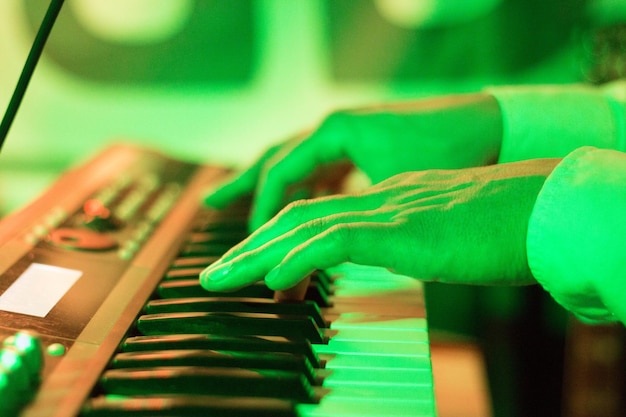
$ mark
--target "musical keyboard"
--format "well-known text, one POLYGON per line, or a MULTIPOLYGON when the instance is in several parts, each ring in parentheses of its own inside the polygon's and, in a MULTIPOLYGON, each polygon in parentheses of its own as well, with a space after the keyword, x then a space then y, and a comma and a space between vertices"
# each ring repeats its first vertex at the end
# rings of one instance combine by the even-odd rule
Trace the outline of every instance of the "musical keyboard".
MULTIPOLYGON (((221 168, 185 163, 152 151, 128 146, 114 146, 65 175, 32 205, 0 222, 0 339, 8 338, 17 332, 35 334, 44 351, 40 374, 28 382, 29 392, 18 405, 21 416, 117 416, 166 415, 349 417, 436 416, 424 300, 420 282, 390 273, 383 269, 346 264, 313 274, 304 303, 277 303, 262 282, 232 293, 210 293, 199 287, 197 273, 245 236, 246 205, 236 205, 220 212, 199 207, 201 193, 227 173, 221 168), (36 301, 33 307, 24 306, 28 299, 36 301)), ((3 390, 0 363, 0 398, 16 391, 3 390)))

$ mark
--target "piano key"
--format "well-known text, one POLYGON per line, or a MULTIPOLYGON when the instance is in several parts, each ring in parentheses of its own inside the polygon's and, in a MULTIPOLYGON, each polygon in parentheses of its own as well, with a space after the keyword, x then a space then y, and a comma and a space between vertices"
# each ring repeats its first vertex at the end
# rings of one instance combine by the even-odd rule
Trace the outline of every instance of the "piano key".
POLYGON ((167 271, 163 279, 165 280, 184 279, 198 279, 200 273, 204 270, 206 266, 202 266, 198 267, 192 267, 169 269, 171 270, 167 271))
POLYGON ((370 396, 364 395, 352 397, 340 397, 338 398, 332 397, 332 392, 326 399, 319 404, 312 405, 306 404, 298 404, 296 408, 298 417, 431 417, 436 416, 432 399, 418 400, 407 399, 401 400, 391 400, 374 396, 370 396))
MULTIPOLYGON (((198 280, 199 275, 209 264, 195 265, 190 266, 188 265, 183 267, 181 262, 178 266, 167 271, 164 277, 164 281, 175 280, 198 280)), ((331 285, 328 279, 322 275, 314 274, 311 278, 313 282, 310 286, 314 287, 310 291, 309 297, 313 300, 317 300, 323 305, 328 305, 328 295, 332 293, 331 285)), ((269 289, 262 293, 272 294, 273 292, 269 289)), ((187 258, 178 258, 184 260, 187 258)), ((191 258, 195 260, 196 258, 191 258)))
POLYGON ((200 395, 206 394, 245 397, 264 397, 288 399, 301 402, 312 403, 316 401, 314 391, 304 376, 294 372, 229 368, 202 367, 198 366, 188 367, 177 366, 173 367, 158 366, 144 369, 115 369, 106 371, 101 379, 100 384, 106 394, 111 395, 193 394, 200 395))
POLYGON ((224 219, 210 219, 202 224, 202 222, 194 227, 192 232, 209 232, 232 233, 240 233, 244 238, 248 233, 248 229, 247 220, 235 218, 231 219, 226 218, 224 219))
POLYGON ((290 401, 272 398, 226 397, 203 395, 176 395, 160 396, 152 395, 150 396, 123 397, 115 396, 100 396, 89 400, 83 409, 81 415, 85 417, 149 417, 172 416, 193 417, 200 416, 223 417, 296 417, 295 405, 290 401))
POLYGON ((209 243, 221 243, 228 244, 232 247, 233 246, 242 240, 248 235, 239 231, 234 230, 226 230, 224 231, 215 231, 193 232, 190 234, 187 240, 190 243, 198 244, 209 243))
POLYGON ((170 268, 173 269, 181 268, 198 267, 205 267, 213 263, 220 258, 217 256, 200 256, 196 257, 183 257, 175 259, 172 264, 170 268))
POLYGON ((311 274, 311 281, 319 284, 325 293, 329 295, 334 294, 333 281, 331 277, 323 271, 316 271, 311 274))
MULTIPOLYGON (((175 260, 170 269, 165 275, 164 280, 176 279, 198 279, 199 274, 208 266, 220 258, 216 256, 200 256, 198 257, 182 257, 175 260)), ((332 283, 330 278, 320 270, 311 274, 311 281, 318 283, 326 294, 332 294, 332 283)))
POLYGON ((137 336, 126 338, 121 347, 122 352, 133 352, 172 349, 178 350, 183 349, 198 349, 221 350, 248 352, 282 352, 305 356, 314 368, 320 368, 323 364, 318 356, 313 350, 310 342, 301 340, 290 340, 284 337, 270 336, 254 336, 250 335, 238 337, 231 336, 200 334, 176 334, 174 335, 137 336))
MULTIPOLYGON (((204 297, 208 296, 213 297, 218 297, 226 294, 231 297, 256 298, 273 298, 274 292, 266 286, 262 280, 237 290, 228 293, 208 291, 201 287, 199 279, 195 279, 180 279, 164 281, 159 284, 157 288, 158 295, 162 298, 185 298, 204 297)), ((328 307, 332 304, 327 294, 319 284, 315 282, 311 282, 307 289, 305 299, 315 302, 320 307, 328 307)))
POLYGON ((309 300, 315 302, 320 308, 324 308, 331 307, 332 303, 329 298, 329 294, 325 291, 323 285, 315 281, 311 281, 308 286, 306 292, 305 296, 305 300, 309 300))
POLYGON ((380 383, 374 380, 374 377, 369 377, 362 381, 348 381, 344 384, 324 384, 324 388, 317 388, 317 392, 321 393, 319 403, 350 399, 357 402, 359 398, 378 398, 378 403, 402 401, 408 399, 420 401, 429 398, 428 390, 433 386, 423 384, 418 382, 414 383, 380 383))
POLYGON ((333 342, 348 340, 357 342, 362 341, 381 341, 401 343, 409 343, 416 342, 426 344, 428 340, 428 335, 426 329, 426 319, 418 317, 409 318, 401 317, 387 317, 382 320, 382 316, 359 313, 355 313, 338 319, 332 322, 330 330, 337 331, 333 338, 333 342))
POLYGON ((267 314, 263 313, 226 313, 193 312, 189 313, 175 313, 143 315, 137 320, 137 327, 145 335, 188 333, 204 333, 237 336, 253 335, 276 336, 282 336, 292 339, 308 340, 312 343, 323 343, 326 339, 311 317, 303 316, 267 314))
POLYGON ((244 312, 278 314, 307 316, 311 317, 320 328, 329 326, 322 317, 322 313, 316 304, 310 301, 277 303, 272 300, 265 298, 210 297, 202 297, 198 298, 158 299, 147 303, 144 311, 148 314, 156 314, 178 312, 244 312))
MULTIPOLYGON (((187 279, 164 281, 159 284, 157 289, 158 295, 162 298, 181 298, 204 297, 209 296, 218 297, 226 293, 208 291, 201 287, 198 277, 195 279, 187 279)), ((257 298, 273 298, 273 291, 268 288, 263 282, 256 282, 249 286, 225 294, 234 297, 257 298)))
POLYGON ((323 385, 326 387, 361 386, 369 381, 375 381, 375 385, 382 385, 393 389, 396 395, 400 394, 399 387, 408 387, 412 389, 411 387, 426 385, 430 383, 432 377, 428 368, 383 369, 385 368, 364 367, 360 368, 338 368, 333 365, 332 372, 328 374, 334 377, 328 382, 323 385))
POLYGON ((381 268, 362 267, 350 264, 344 264, 328 271, 334 277, 335 293, 332 297, 334 309, 323 309, 324 317, 331 320, 328 345, 313 345, 316 354, 327 360, 326 367, 329 373, 322 385, 330 391, 313 408, 306 405, 298 406, 298 413, 303 417, 404 417, 431 416, 436 415, 433 397, 432 374, 427 326, 422 298, 422 285, 414 279, 395 275, 381 268), (381 308, 381 299, 390 305, 381 308), (410 313, 403 315, 403 309, 410 313))
POLYGON ((190 257, 203 256, 220 256, 227 252, 233 245, 231 244, 217 242, 215 243, 190 243, 184 246, 180 252, 180 256, 185 257, 192 256, 190 257))
POLYGON ((280 370, 300 373, 306 377, 310 384, 315 385, 319 384, 319 379, 315 376, 313 368, 308 360, 304 355, 288 353, 265 352, 261 353, 256 352, 203 350, 184 349, 186 350, 166 350, 139 352, 123 352, 115 355, 111 363, 111 368, 115 369, 124 368, 145 368, 159 366, 192 366, 215 367, 226 367, 250 369, 257 369, 280 370))

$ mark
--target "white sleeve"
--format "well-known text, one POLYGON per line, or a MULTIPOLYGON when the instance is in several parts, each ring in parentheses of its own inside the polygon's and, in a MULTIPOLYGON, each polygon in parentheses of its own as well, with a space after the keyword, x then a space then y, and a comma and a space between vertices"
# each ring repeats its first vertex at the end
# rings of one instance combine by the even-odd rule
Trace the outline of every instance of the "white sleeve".
POLYGON ((619 321, 626 323, 626 153, 583 147, 566 156, 547 179, 538 197, 529 221, 527 240, 528 263, 534 276, 555 300, 582 320, 589 323, 619 321))
POLYGON ((599 88, 582 85, 492 87, 487 90, 499 103, 503 118, 503 134, 501 150, 499 159, 500 163, 539 158, 562 157, 582 146, 591 146, 608 149, 626 150, 626 81, 621 81, 599 88))

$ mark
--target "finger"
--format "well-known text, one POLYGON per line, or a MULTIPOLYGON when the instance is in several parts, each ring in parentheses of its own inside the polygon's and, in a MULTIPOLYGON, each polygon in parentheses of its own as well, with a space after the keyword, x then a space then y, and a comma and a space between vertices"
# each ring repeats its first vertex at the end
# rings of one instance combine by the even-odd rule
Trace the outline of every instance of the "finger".
POLYGON ((267 162, 277 153, 278 153, 283 145, 277 145, 270 148, 252 165, 242 172, 211 190, 207 191, 203 199, 205 205, 219 209, 223 208, 231 203, 244 196, 253 192, 257 185, 260 173, 267 162))
POLYGON ((310 136, 290 149, 285 149, 278 153, 265 165, 255 192, 255 200, 252 210, 250 222, 252 230, 256 230, 275 215, 278 211, 283 201, 283 197, 288 186, 303 180, 313 173, 316 167, 322 164, 343 159, 343 139, 345 134, 340 127, 340 123, 326 123, 310 136))
MULTIPOLYGON (((228 291, 243 287, 264 278, 267 273, 280 263, 291 250, 333 227, 344 223, 380 220, 381 214, 373 211, 367 212, 344 213, 313 220, 301 225, 295 229, 276 238, 259 247, 242 253, 227 260, 218 261, 203 271, 200 275, 200 283, 206 289, 214 291, 228 291)), ((281 286, 280 290, 292 287, 299 281, 293 281, 290 286, 281 286)))
POLYGON ((393 269, 394 266, 383 249, 388 246, 384 237, 389 235, 388 230, 390 223, 368 222, 352 222, 334 225, 322 233, 296 247, 286 255, 282 262, 266 275, 265 282, 269 288, 279 291, 291 288, 298 284, 303 278, 309 276, 314 270, 325 269, 346 262, 368 265, 381 266, 393 269))
MULTIPOLYGON (((619 280, 611 280, 611 282, 605 283, 602 285, 595 285, 600 296, 602 304, 609 313, 610 311, 607 321, 621 321, 626 324, 626 306, 624 302, 626 298, 626 288, 619 284, 619 280)), ((593 303, 587 302, 583 304, 588 305, 593 303)), ((577 307, 571 310, 576 311, 577 307)), ((584 303, 579 303, 578 307, 584 303)))
POLYGON ((255 193, 255 198, 250 217, 250 227, 252 231, 256 230, 269 220, 277 213, 284 201, 285 194, 290 185, 303 180, 312 173, 316 165, 315 145, 305 141, 303 144, 287 152, 282 152, 270 160, 261 174, 255 193))
POLYGON ((258 169, 251 169, 246 170, 233 178, 221 184, 215 188, 206 192, 203 198, 204 205, 218 209, 222 209, 238 199, 250 193, 254 190, 258 176, 258 169))
POLYGON ((379 207, 379 199, 374 195, 361 196, 351 195, 331 196, 308 200, 302 200, 290 204, 272 219, 222 256, 221 262, 227 262, 242 254, 258 248, 310 221, 336 215, 340 213, 372 210, 379 207))
POLYGON ((310 282, 310 276, 309 275, 293 287, 283 290, 275 292, 274 296, 274 300, 278 302, 295 301, 300 301, 304 300, 306 293, 308 287, 310 282))

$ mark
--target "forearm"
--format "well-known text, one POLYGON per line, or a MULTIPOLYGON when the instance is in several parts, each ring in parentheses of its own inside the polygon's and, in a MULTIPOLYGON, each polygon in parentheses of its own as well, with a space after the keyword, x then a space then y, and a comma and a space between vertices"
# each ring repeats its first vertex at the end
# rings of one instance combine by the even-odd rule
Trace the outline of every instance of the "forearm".
POLYGON ((562 157, 582 146, 592 146, 609 149, 626 150, 624 94, 617 93, 626 87, 626 82, 601 89, 582 85, 555 86, 497 87, 486 90, 498 100, 502 114, 502 142, 498 162, 502 163, 537 158, 562 157))
POLYGON ((587 148, 581 148, 567 156, 556 168, 545 183, 538 197, 529 222, 527 241, 528 262, 535 278, 557 301, 584 321, 599 322, 620 320, 626 324, 626 310, 624 302, 626 295, 626 200, 626 155, 620 152, 587 148))
POLYGON ((367 167, 363 170, 376 182, 402 172, 432 169, 454 169, 469 168, 497 163, 502 139, 502 117, 498 103, 492 95, 485 93, 472 93, 430 97, 414 101, 386 103, 361 109, 355 109, 339 111, 332 116, 330 126, 336 131, 336 125, 349 126, 350 136, 353 142, 346 146, 348 157, 360 167, 367 167), (376 160, 375 164, 367 163, 376 160))

